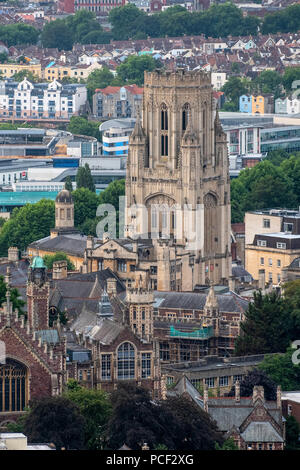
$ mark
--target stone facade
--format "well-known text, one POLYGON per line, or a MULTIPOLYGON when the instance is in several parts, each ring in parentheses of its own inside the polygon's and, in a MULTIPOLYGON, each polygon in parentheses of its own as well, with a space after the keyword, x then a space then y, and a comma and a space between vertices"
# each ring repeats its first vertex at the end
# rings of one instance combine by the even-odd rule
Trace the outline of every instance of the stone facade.
MULTIPOLYGON (((164 224, 170 226, 170 231, 177 244, 177 256, 188 259, 188 263, 182 263, 185 272, 182 278, 193 279, 193 285, 198 284, 226 282, 231 273, 230 236, 230 185, 228 169, 228 159, 226 139, 215 108, 212 89, 209 75, 201 71, 187 72, 183 70, 172 72, 157 71, 145 74, 142 123, 138 118, 133 132, 130 138, 126 182, 127 210, 125 231, 132 236, 164 232, 164 224), (185 233, 175 230, 175 225, 181 222, 170 213, 170 220, 164 222, 162 213, 158 212, 153 215, 155 205, 165 206, 173 211, 175 206, 182 210, 185 204, 190 204, 194 211, 199 203, 204 206, 204 234, 203 247, 190 253, 185 248, 185 233), (129 208, 136 204, 145 206, 148 211, 148 219, 141 224, 136 223, 136 217, 129 208)), ((168 258, 169 243, 165 243, 161 257, 170 265, 168 258)), ((188 290, 182 285, 180 290, 188 290)))

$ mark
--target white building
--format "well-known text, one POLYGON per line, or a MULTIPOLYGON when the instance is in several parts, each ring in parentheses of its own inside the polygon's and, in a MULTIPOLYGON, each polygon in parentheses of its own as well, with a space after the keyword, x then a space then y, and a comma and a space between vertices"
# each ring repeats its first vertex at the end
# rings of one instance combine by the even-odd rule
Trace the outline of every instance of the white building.
POLYGON ((54 118, 68 119, 73 115, 78 115, 81 107, 85 106, 87 99, 87 89, 85 85, 81 84, 61 84, 55 80, 50 83, 31 83, 25 78, 22 82, 18 83, 10 79, 0 82, 0 117, 31 118, 54 118))
POLYGON ((211 82, 213 86, 214 90, 218 91, 223 87, 227 80, 227 74, 224 72, 212 72, 211 75, 211 82))

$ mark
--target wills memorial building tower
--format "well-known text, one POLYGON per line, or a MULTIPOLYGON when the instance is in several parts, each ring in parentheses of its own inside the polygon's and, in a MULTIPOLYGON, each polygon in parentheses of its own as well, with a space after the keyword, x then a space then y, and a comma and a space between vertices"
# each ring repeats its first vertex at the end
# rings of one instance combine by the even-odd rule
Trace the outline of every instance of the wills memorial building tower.
POLYGON ((187 71, 180 69, 175 71, 157 71, 145 73, 145 78, 142 116, 137 118, 135 128, 130 138, 126 182, 126 210, 125 233, 129 237, 150 238, 155 246, 157 268, 161 273, 161 285, 157 286, 159 290, 165 290, 163 285, 170 275, 168 266, 173 264, 174 276, 180 280, 175 290, 192 290, 197 284, 226 283, 231 275, 230 230, 230 185, 226 136, 222 128, 214 100, 209 74, 202 71, 187 71), (197 232, 196 236, 204 239, 194 250, 187 244, 186 233, 177 231, 180 223, 183 230, 188 216, 178 216, 178 209, 183 210, 185 205, 195 211, 197 207, 201 207, 203 216, 203 231, 197 232), (133 205, 143 205, 146 216, 142 220, 132 208, 133 205), (161 237, 167 227, 171 237, 161 237), (152 236, 157 231, 157 240, 152 236))

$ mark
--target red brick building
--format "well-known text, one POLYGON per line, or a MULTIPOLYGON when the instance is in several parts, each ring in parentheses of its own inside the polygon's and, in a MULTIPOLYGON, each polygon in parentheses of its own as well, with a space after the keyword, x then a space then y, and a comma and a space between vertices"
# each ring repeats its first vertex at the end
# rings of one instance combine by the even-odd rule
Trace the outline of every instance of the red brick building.
POLYGON ((60 331, 60 328, 49 328, 49 285, 46 278, 46 269, 41 258, 36 257, 29 269, 27 288, 27 322, 24 315, 19 316, 17 311, 13 312, 10 296, 10 270, 7 268, 6 282, 8 287, 7 292, 7 301, 3 306, 0 316, 0 339, 5 355, 0 366, 0 428, 5 428, 6 423, 16 419, 32 399, 61 394, 64 380, 66 365, 66 342, 60 331))

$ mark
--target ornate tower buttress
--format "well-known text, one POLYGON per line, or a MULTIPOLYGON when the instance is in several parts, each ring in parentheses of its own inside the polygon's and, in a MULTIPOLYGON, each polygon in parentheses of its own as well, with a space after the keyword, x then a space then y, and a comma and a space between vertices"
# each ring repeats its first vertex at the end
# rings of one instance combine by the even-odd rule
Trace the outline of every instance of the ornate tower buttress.
POLYGON ((42 258, 38 256, 34 258, 29 269, 27 287, 27 312, 29 325, 31 330, 41 330, 49 328, 49 300, 50 286, 46 276, 46 267, 42 258))

